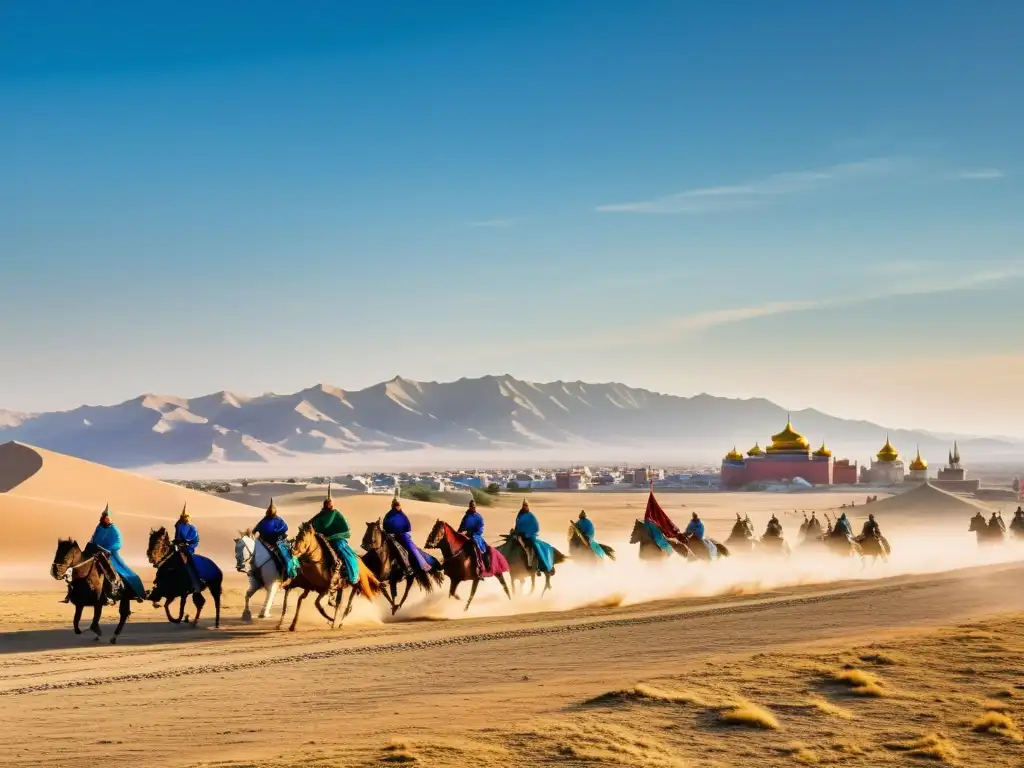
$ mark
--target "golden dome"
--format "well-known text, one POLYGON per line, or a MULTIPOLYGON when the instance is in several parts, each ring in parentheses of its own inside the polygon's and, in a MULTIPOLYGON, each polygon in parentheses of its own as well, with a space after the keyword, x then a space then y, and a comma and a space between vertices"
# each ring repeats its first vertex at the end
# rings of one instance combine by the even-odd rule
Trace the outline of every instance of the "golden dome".
POLYGON ((743 455, 737 451, 736 446, 724 457, 728 461, 743 461, 743 455))
POLYGON ((899 454, 896 448, 891 443, 888 436, 884 445, 877 455, 878 462, 894 462, 899 458, 899 454))
POLYGON ((817 457, 821 457, 826 458, 832 456, 832 451, 826 445, 823 440, 821 447, 815 451, 813 455, 817 457))
POLYGON ((916 458, 910 463, 909 468, 913 471, 925 471, 928 467, 928 462, 921 457, 919 448, 918 446, 916 458))
POLYGON ((764 456, 764 450, 760 447, 759 443, 755 443, 755 446, 748 450, 747 455, 751 457, 757 457, 764 456))
POLYGON ((794 430, 791 423, 791 420, 787 420, 787 424, 783 431, 772 436, 772 442, 767 449, 769 452, 790 451, 807 451, 809 448, 809 444, 805 437, 794 430))

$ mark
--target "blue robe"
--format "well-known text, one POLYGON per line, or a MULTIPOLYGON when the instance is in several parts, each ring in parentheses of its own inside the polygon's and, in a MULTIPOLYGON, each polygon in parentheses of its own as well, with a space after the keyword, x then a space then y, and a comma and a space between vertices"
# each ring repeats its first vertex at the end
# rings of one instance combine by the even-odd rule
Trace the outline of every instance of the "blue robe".
POLYGON ((651 520, 647 520, 643 522, 653 542, 663 551, 670 554, 674 552, 672 547, 661 528, 651 520))
POLYGON ((121 557, 120 552, 122 545, 122 537, 116 525, 103 526, 101 523, 96 529, 91 539, 91 543, 108 553, 112 567, 131 588, 137 597, 145 597, 146 593, 141 578, 130 569, 121 557))
POLYGON ((575 522, 577 529, 585 536, 592 551, 599 557, 603 558, 605 555, 605 550, 595 541, 596 530, 592 521, 586 517, 575 522))
POLYGON ((298 572, 298 564, 292 555, 285 538, 288 530, 287 522, 277 516, 268 517, 264 516, 254 528, 254 533, 258 533, 261 539, 266 546, 275 548, 283 559, 286 566, 286 573, 282 575, 288 578, 295 578, 298 572))
POLYGON ((840 535, 844 533, 849 536, 853 536, 852 528, 844 512, 836 522, 836 525, 834 531, 835 535, 840 535))
POLYGON ((717 558, 717 548, 713 542, 709 539, 705 538, 705 528, 704 524, 700 519, 691 520, 684 532, 686 536, 693 536, 699 539, 706 548, 711 559, 717 558))
POLYGON ((539 559, 540 571, 544 573, 551 573, 554 568, 554 552, 552 546, 538 538, 540 530, 539 522, 532 512, 526 511, 518 514, 516 521, 514 531, 533 546, 539 559))
POLYGON ((390 510, 384 517, 382 523, 383 530, 397 539, 410 555, 415 566, 422 572, 428 572, 440 568, 440 563, 432 556, 422 551, 414 542, 411 535, 411 522, 402 510, 390 510))
POLYGON ((176 541, 184 542, 186 549, 190 555, 194 555, 195 551, 199 544, 199 535, 195 526, 189 523, 178 521, 175 525, 175 529, 174 537, 176 541))
POLYGON ((486 553, 488 546, 484 538, 484 518, 480 513, 475 511, 471 512, 467 511, 464 516, 458 528, 458 532, 468 535, 474 542, 478 550, 482 553, 486 553))

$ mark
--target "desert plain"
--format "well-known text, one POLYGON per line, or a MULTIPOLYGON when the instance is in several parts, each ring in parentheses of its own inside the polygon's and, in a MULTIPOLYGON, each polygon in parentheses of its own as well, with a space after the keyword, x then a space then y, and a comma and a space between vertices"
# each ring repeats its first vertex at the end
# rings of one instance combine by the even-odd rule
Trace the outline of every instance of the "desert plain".
MULTIPOLYGON (((696 510, 716 539, 725 540, 737 513, 750 516, 759 535, 774 512, 794 545, 803 510, 832 511, 847 503, 856 529, 873 510, 894 548, 886 565, 797 553, 789 559, 734 558, 711 564, 641 564, 628 538, 634 520, 643 516, 647 493, 530 493, 547 541, 564 548, 567 524, 584 507, 596 524, 599 539, 617 549, 617 561, 594 570, 569 562, 555 573, 552 593, 506 599, 497 584, 485 584, 468 613, 443 590, 415 598, 394 618, 384 604, 361 603, 341 628, 331 631, 307 602, 297 633, 276 630, 280 597, 269 620, 240 620, 246 578, 234 570, 233 537, 258 521, 270 497, 292 527, 315 514, 325 490, 262 483, 220 498, 21 445, 0 446, 0 515, 9 523, 0 553, 0 715, 8 733, 0 743, 0 764, 7 766, 73 766, 97 760, 127 766, 534 766, 1020 765, 1024 751, 1024 546, 979 547, 967 529, 969 515, 994 508, 927 487, 864 506, 864 490, 798 493, 662 493, 659 502, 680 524, 696 510), (143 554, 149 528, 171 524, 186 503, 202 536, 201 549, 227 573, 221 627, 214 630, 210 603, 196 629, 168 624, 162 611, 138 604, 117 646, 72 633, 63 585, 48 576, 57 537, 87 539, 107 503, 127 542, 123 554, 148 584, 154 575, 143 554)), ((387 510, 387 496, 349 495, 335 498, 357 533, 387 510)), ((438 517, 457 524, 461 507, 405 501, 420 542, 438 517)), ((484 510, 491 542, 510 528, 521 497, 506 495, 484 510)), ((106 610, 104 631, 113 628, 115 610, 106 610)), ((253 598, 254 614, 263 604, 262 591, 253 598)))

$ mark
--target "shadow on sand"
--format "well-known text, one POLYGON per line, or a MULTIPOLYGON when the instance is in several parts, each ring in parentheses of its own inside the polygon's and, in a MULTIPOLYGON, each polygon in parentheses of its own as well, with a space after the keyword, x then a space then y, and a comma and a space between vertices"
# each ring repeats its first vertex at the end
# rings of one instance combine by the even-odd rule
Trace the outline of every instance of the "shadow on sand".
MULTIPOLYGON (((117 646, 164 645, 180 645, 190 643, 215 643, 274 632, 273 625, 226 627, 215 629, 202 623, 195 629, 188 625, 178 625, 149 621, 133 624, 130 620, 117 641, 117 646)), ((42 652, 109 644, 116 621, 112 622, 105 618, 100 624, 103 634, 97 642, 93 633, 87 629, 89 621, 84 618, 81 624, 83 633, 77 636, 70 626, 0 633, 0 655, 42 652)))

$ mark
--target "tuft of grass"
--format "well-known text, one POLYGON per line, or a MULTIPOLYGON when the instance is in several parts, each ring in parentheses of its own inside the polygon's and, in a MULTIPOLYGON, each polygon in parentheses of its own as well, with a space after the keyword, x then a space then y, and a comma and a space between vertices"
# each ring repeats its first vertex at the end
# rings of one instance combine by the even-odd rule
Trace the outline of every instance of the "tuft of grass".
POLYGON ((720 718, 725 724, 772 730, 777 730, 781 727, 774 715, 767 709, 748 701, 741 700, 720 713, 720 718))
POLYGON ((888 666, 897 665, 904 663, 904 659, 900 656, 896 654, 878 651, 863 653, 858 657, 862 662, 888 666))
POLYGON ((983 701, 982 704, 983 709, 987 711, 1002 712, 1008 711, 1011 707, 1011 703, 992 699, 983 701))
POLYGON ((881 697, 885 695, 880 679, 872 673, 858 669, 842 669, 833 674, 834 680, 847 686, 856 695, 881 697))
POLYGON ((584 702, 585 705, 606 704, 621 701, 644 700, 662 703, 679 704, 689 704, 702 707, 709 706, 708 702, 698 695, 692 692, 659 688, 642 683, 630 688, 605 693, 584 702))
POLYGON ((955 763, 959 758, 959 752, 953 742, 944 735, 937 733, 932 733, 913 739, 900 742, 890 742, 883 745, 888 750, 902 752, 910 756, 938 761, 945 763, 955 763))
POLYGON ((846 709, 834 704, 823 697, 809 697, 808 704, 821 712, 825 714, 843 719, 850 720, 854 718, 853 713, 846 709))
POLYGON ((817 754, 807 745, 802 742, 794 741, 784 747, 780 748, 779 752, 792 757, 797 762, 805 764, 816 764, 819 762, 817 754))
POLYGON ((383 763, 392 764, 404 764, 409 765, 419 762, 419 756, 412 752, 408 744, 401 742, 395 742, 383 748, 384 755, 381 759, 383 763))
POLYGON ((1024 742, 1024 737, 1011 717, 1001 712, 988 711, 973 721, 970 725, 975 732, 993 734, 1017 742, 1024 742))

